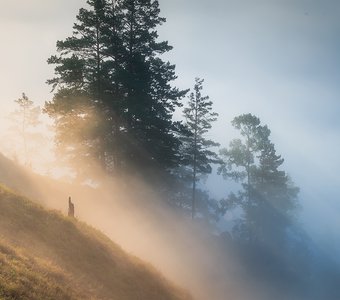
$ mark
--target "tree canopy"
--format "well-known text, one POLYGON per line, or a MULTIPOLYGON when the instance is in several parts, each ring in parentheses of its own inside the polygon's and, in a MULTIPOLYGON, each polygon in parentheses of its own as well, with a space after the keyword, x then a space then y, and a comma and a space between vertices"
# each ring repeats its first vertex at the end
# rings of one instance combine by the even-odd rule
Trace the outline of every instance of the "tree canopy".
POLYGON ((47 63, 55 65, 55 78, 48 81, 55 91, 53 100, 46 103, 45 110, 55 121, 57 132, 57 144, 68 156, 73 161, 84 163, 92 160, 100 161, 103 169, 109 172, 117 172, 125 170, 151 174, 157 168, 167 170, 178 165, 178 150, 180 142, 175 134, 180 131, 180 127, 172 118, 175 108, 181 105, 180 99, 187 93, 170 85, 176 77, 174 65, 161 59, 161 55, 173 49, 166 41, 158 41, 157 27, 166 21, 160 15, 158 0, 123 0, 119 1, 93 0, 88 2, 89 8, 80 9, 72 36, 56 43, 58 54, 50 57, 47 63))
POLYGON ((193 92, 190 93, 187 105, 184 109, 183 112, 185 119, 184 125, 186 130, 182 136, 182 145, 181 150, 183 158, 184 164, 182 171, 189 178, 187 178, 192 185, 192 218, 194 218, 196 209, 196 184, 202 175, 210 174, 212 172, 212 168, 211 164, 220 162, 219 161, 217 154, 212 151, 212 147, 217 147, 219 144, 207 138, 206 135, 212 126, 212 122, 216 121, 218 114, 212 111, 212 102, 209 98, 209 96, 202 96, 203 84, 203 79, 196 78, 193 92))
POLYGON ((235 228, 235 233, 250 243, 260 242, 264 242, 268 245, 279 247, 283 245, 284 241, 287 236, 286 231, 293 219, 296 210, 298 189, 294 185, 285 171, 281 170, 284 160, 281 156, 276 154, 276 150, 274 145, 270 139, 270 130, 266 125, 262 125, 259 118, 250 114, 246 114, 235 117, 231 124, 240 132, 241 138, 232 140, 229 147, 221 150, 221 155, 224 161, 218 171, 227 179, 228 178, 241 182, 243 190, 237 195, 231 194, 225 202, 242 208, 243 213, 243 217, 235 228))

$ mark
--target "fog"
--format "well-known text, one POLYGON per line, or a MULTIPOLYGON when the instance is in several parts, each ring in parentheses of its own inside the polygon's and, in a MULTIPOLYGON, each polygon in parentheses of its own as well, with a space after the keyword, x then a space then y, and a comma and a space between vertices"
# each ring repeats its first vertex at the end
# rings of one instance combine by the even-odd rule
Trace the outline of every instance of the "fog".
MULTIPOLYGON (((250 256, 244 254, 232 241, 230 235, 219 235, 221 231, 209 226, 204 222, 197 220, 193 222, 190 218, 190 214, 176 209, 162 200, 153 187, 138 179, 132 177, 116 178, 101 176, 96 171, 96 179, 99 185, 94 188, 86 185, 57 180, 35 174, 11 161, 1 155, 0 163, 1 167, 0 181, 19 192, 50 209, 55 209, 66 214, 67 210, 68 197, 72 196, 72 201, 75 205, 75 216, 79 221, 83 221, 99 229, 126 251, 142 259, 160 271, 173 282, 189 291, 198 300, 212 299, 216 300, 237 299, 247 300, 286 299, 321 299, 325 295, 333 295, 333 287, 329 291, 324 282, 320 282, 320 274, 311 272, 318 278, 315 284, 320 284, 320 296, 316 286, 310 287, 304 285, 301 275, 295 276, 286 282, 285 276, 279 273, 284 271, 275 265, 268 269, 267 258, 257 257, 256 252, 250 256), (268 278, 268 272, 275 272, 268 278)), ((308 261, 309 267, 317 270, 320 266, 317 261, 308 261)), ((321 245, 316 245, 314 251, 321 245)), ((281 253, 271 253, 275 256, 281 253)))
MULTIPOLYGON (((170 56, 172 61, 176 61, 177 69, 182 76, 179 83, 189 87, 193 74, 206 78, 206 92, 214 102, 214 108, 220 115, 212 135, 225 147, 235 134, 229 122, 237 115, 250 112, 260 117, 261 121, 269 126, 272 132, 272 138, 279 152, 285 159, 284 168, 301 189, 300 200, 302 207, 300 218, 312 237, 319 241, 332 240, 336 245, 336 256, 340 249, 339 235, 335 233, 339 227, 339 205, 340 193, 337 187, 340 180, 337 170, 340 164, 338 154, 340 150, 339 135, 339 81, 340 77, 339 58, 339 28, 340 6, 337 1, 249 1, 216 1, 212 3, 205 1, 194 2, 162 1, 164 15, 169 19, 161 32, 175 47, 170 56), (175 34, 180 30, 181 34, 175 34)), ((226 194, 229 185, 213 177, 210 187, 219 198, 226 194)))
POLYGON ((70 195, 75 206, 75 214, 76 218, 98 228, 126 251, 142 259, 160 271, 169 279, 192 293, 196 299, 223 299, 223 292, 229 292, 240 293, 238 289, 229 289, 228 276, 232 282, 238 282, 238 266, 234 258, 227 260, 228 252, 218 248, 217 239, 210 235, 210 230, 202 224, 192 224, 190 218, 173 210, 164 203, 153 190, 141 181, 131 178, 120 179, 102 178, 100 186, 96 188, 59 181, 34 174, 1 156, 1 169, 6 168, 6 171, 0 173, 0 180, 17 191, 27 196, 50 209, 56 209, 67 214, 67 200, 70 195))
MULTIPOLYGON (((234 116, 250 112, 260 117, 271 129, 277 148, 285 159, 285 167, 302 191, 300 198, 303 204, 302 217, 311 234, 319 232, 317 238, 323 237, 323 232, 330 232, 335 225, 333 220, 338 219, 340 192, 335 187, 339 181, 337 169, 340 164, 338 155, 340 148, 338 139, 339 129, 338 115, 339 111, 339 44, 338 39, 340 6, 337 1, 289 1, 281 2, 264 0, 256 3, 249 1, 185 1, 160 0, 161 12, 168 20, 159 30, 160 37, 167 40, 175 47, 167 57, 177 66, 179 87, 187 88, 191 86, 195 75, 206 79, 205 91, 214 103, 214 108, 220 115, 211 135, 225 147, 233 135, 230 122, 234 116), (315 228, 315 218, 324 222, 324 227, 315 228), (324 219, 331 212, 332 217, 324 219)), ((53 76, 53 70, 46 62, 47 58, 55 52, 55 42, 69 35, 78 10, 86 2, 82 0, 66 1, 57 1, 47 4, 40 0, 30 1, 29 6, 19 0, 0 4, 2 45, 0 52, 0 78, 2 82, 0 122, 2 127, 7 114, 14 109, 13 103, 24 91, 33 100, 42 106, 45 101, 51 99, 50 88, 44 82, 53 76)), ((218 197, 224 196, 229 187, 226 183, 225 187, 213 186, 212 190, 218 190, 218 197)))
MULTIPOLYGON (((225 147, 236 134, 229 122, 240 113, 254 113, 272 130, 272 138, 278 151, 285 159, 284 167, 300 190, 299 199, 301 207, 299 214, 300 225, 305 229, 312 240, 328 257, 339 261, 340 241, 339 231, 340 225, 339 155, 340 149, 339 135, 340 125, 338 116, 340 111, 339 96, 340 65, 339 54, 340 6, 337 1, 247 1, 196 1, 160 0, 160 9, 168 22, 159 30, 160 38, 169 40, 174 49, 167 57, 176 65, 179 78, 176 83, 181 88, 191 87, 195 76, 205 77, 205 91, 214 103, 214 109, 220 114, 218 122, 214 125, 211 136, 225 147)), ((124 180, 106 178, 97 190, 47 180, 40 177, 29 177, 25 192, 44 203, 48 207, 66 212, 67 197, 71 195, 75 204, 77 217, 100 229, 125 249, 150 262, 173 280, 191 291, 200 299, 254 299, 255 295, 260 299, 270 298, 273 291, 252 280, 257 277, 247 273, 239 257, 230 249, 206 241, 212 238, 202 224, 192 224, 186 216, 179 215, 167 207, 151 187, 134 178, 129 179, 132 187, 122 188, 124 180)), ((13 102, 23 91, 40 106, 53 96, 44 81, 53 76, 53 69, 47 65, 46 59, 55 52, 55 41, 69 36, 78 9, 86 2, 81 0, 48 2, 39 0, 30 1, 29 5, 18 0, 0 4, 0 19, 2 42, 0 53, 1 106, 0 121, 1 150, 11 157, 6 136, 8 126, 6 116, 15 109, 13 102)), ((206 188, 218 199, 227 196, 232 184, 213 174, 207 181, 206 188)), ((59 166, 50 164, 49 171, 55 174, 59 166)), ((223 226, 230 227, 228 218, 223 226)), ((45 160, 52 159, 48 152, 45 160)))

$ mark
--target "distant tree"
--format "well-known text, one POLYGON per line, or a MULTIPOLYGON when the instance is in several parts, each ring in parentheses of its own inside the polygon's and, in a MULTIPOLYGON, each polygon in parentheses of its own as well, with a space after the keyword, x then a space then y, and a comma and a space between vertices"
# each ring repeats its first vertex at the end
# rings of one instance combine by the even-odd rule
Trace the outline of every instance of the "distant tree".
POLYGON ((183 172, 187 172, 187 177, 192 186, 192 218, 194 218, 196 210, 196 197, 197 183, 202 175, 210 174, 212 172, 212 168, 211 164, 220 162, 217 154, 210 149, 213 147, 219 146, 219 144, 207 138, 206 135, 212 126, 212 122, 216 121, 218 114, 212 111, 212 101, 209 100, 209 96, 203 96, 202 93, 204 79, 195 78, 194 91, 189 96, 188 106, 183 109, 183 114, 185 118, 185 123, 184 125, 186 130, 182 137, 183 149, 182 147, 184 165, 183 172))
POLYGON ((242 139, 235 139, 230 142, 229 148, 225 148, 220 151, 220 153, 224 160, 219 169, 219 172, 226 178, 230 178, 239 182, 241 181, 246 192, 247 198, 250 198, 252 180, 254 179, 254 172, 256 169, 256 157, 260 150, 262 144, 267 142, 269 139, 270 132, 267 126, 261 126, 259 118, 250 114, 244 114, 232 119, 232 125, 240 132, 242 139))
POLYGON ((242 208, 244 215, 244 219, 238 223, 236 229, 240 236, 251 243, 262 242, 268 245, 278 247, 282 246, 285 242, 286 232, 292 221, 297 205, 297 200, 298 188, 295 187, 286 173, 280 169, 284 161, 276 152, 274 145, 270 140, 270 131, 267 126, 261 125, 259 118, 250 114, 246 114, 235 118, 232 122, 233 126, 239 130, 242 138, 231 141, 229 148, 221 149, 221 155, 224 161, 219 171, 226 178, 230 178, 238 181, 242 183, 243 190, 237 195, 231 194, 227 200, 235 205, 242 208))
POLYGON ((31 130, 39 124, 40 108, 39 106, 35 106, 33 101, 28 98, 25 93, 22 93, 22 97, 14 101, 19 107, 11 114, 11 118, 14 122, 15 126, 13 127, 14 131, 18 133, 22 141, 22 147, 23 159, 24 165, 28 166, 31 162, 28 147, 29 142, 32 142, 34 134, 31 130))

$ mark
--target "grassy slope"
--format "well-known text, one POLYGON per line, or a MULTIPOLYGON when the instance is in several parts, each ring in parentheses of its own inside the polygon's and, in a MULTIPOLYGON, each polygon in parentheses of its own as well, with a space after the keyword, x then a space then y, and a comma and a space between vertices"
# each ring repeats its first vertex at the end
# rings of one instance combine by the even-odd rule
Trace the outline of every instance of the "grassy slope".
POLYGON ((0 299, 99 299, 136 300, 141 299, 152 300, 191 299, 186 293, 175 287, 167 281, 151 267, 144 264, 138 259, 128 255, 118 246, 96 230, 80 222, 67 218, 56 212, 49 212, 26 199, 15 194, 3 187, 0 187, 0 299))
POLYGON ((0 299, 52 299, 50 300, 77 299, 86 298, 86 295, 81 295, 81 290, 77 291, 71 287, 67 276, 63 271, 56 267, 45 261, 29 257, 19 250, 9 246, 7 241, 1 239, 0 244, 0 299))

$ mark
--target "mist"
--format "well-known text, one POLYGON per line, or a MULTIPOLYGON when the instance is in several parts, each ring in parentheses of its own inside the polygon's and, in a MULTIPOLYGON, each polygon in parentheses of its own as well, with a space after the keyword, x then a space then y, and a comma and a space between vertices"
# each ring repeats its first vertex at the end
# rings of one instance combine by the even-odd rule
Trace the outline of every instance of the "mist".
MULTIPOLYGON (((337 186, 340 179, 337 170, 340 163, 338 155, 339 151, 339 100, 339 41, 337 37, 339 28, 340 5, 335 1, 302 1, 281 3, 270 1, 262 1, 254 3, 250 1, 216 1, 208 6, 206 0, 196 4, 190 1, 184 3, 163 1, 164 14, 169 20, 161 31, 175 46, 170 58, 175 59, 180 73, 183 79, 179 83, 187 87, 192 73, 199 74, 207 79, 207 93, 214 102, 214 107, 220 114, 217 124, 213 126, 212 135, 224 146, 236 135, 230 123, 234 116, 250 112, 258 116, 272 131, 272 138, 280 153, 285 159, 285 168, 301 191, 299 197, 301 204, 300 217, 304 227, 313 239, 324 246, 330 242, 337 250, 331 250, 329 255, 338 256, 340 244, 339 236, 336 232, 339 227, 339 190, 337 186), (181 36, 175 33, 181 30, 181 36), (195 13, 191 12, 195 5, 195 13), (191 42, 185 43, 188 38, 191 42)), ((229 190, 229 184, 213 176, 208 186, 217 197, 223 197, 229 190)))
MULTIPOLYGON (((197 220, 193 222, 189 215, 171 206, 162 200, 154 188, 142 180, 130 176, 126 178, 98 176, 97 169, 95 175, 98 185, 94 187, 69 181, 62 181, 35 174, 2 156, 1 161, 1 168, 6 171, 0 173, 0 181, 36 201, 48 209, 57 210, 67 215, 67 200, 70 195, 75 206, 75 216, 79 221, 83 221, 100 230, 127 252, 140 258, 152 265, 174 283, 188 290, 197 300, 212 299, 220 300, 227 299, 300 299, 320 299, 325 296, 336 297, 331 282, 320 282, 319 268, 323 268, 323 259, 320 255, 328 255, 321 251, 307 261, 309 268, 315 268, 316 284, 320 284, 320 292, 317 286, 310 287, 303 282, 303 273, 287 280, 280 265, 270 267, 266 264, 267 258, 257 257, 256 250, 243 252, 233 241, 231 235, 223 232, 215 225, 197 220), (320 264, 316 259, 321 259, 320 264)), ((304 258, 300 262, 295 260, 296 265, 307 262, 304 258)), ((325 279, 338 280, 325 274, 325 279)), ((323 246, 318 244, 313 251, 323 246)), ((282 255, 279 253, 271 253, 272 255, 282 255)))
MULTIPOLYGON (((225 278, 220 273, 222 269, 218 257, 226 254, 213 243, 209 245, 214 238, 210 236, 210 230, 199 224, 193 225, 188 217, 172 210, 158 198, 156 193, 144 183, 130 177, 128 186, 125 179, 102 178, 100 186, 96 188, 59 181, 38 175, 14 165, 13 170, 8 169, 10 164, 3 156, 1 160, 3 167, 4 162, 8 162, 6 173, 1 173, 1 181, 25 195, 30 197, 46 207, 67 213, 67 200, 70 195, 75 206, 75 217, 97 228, 125 250, 151 264, 160 271, 172 281, 187 289, 199 299, 207 299, 207 297, 220 298, 224 289, 225 278)), ((224 262, 230 267, 236 270, 235 261, 224 262)))
MULTIPOLYGON (((240 212, 228 211, 217 223, 200 220, 192 221, 189 215, 168 203, 158 191, 157 186, 131 173, 111 177, 101 173, 98 161, 91 162, 91 170, 85 171, 90 183, 76 182, 72 168, 54 155, 53 140, 55 134, 47 129, 43 130, 48 137, 38 143, 32 151, 32 170, 20 166, 20 152, 14 149, 19 143, 10 139, 7 115, 15 109, 13 101, 24 92, 41 107, 53 97, 45 81, 53 76, 53 69, 45 61, 55 50, 55 41, 69 36, 77 11, 86 1, 58 1, 52 4, 36 0, 28 6, 19 1, 3 4, 0 12, 4 46, 0 51, 0 78, 3 82, 0 127, 1 144, 0 151, 6 155, 1 166, 1 181, 47 207, 66 213, 68 196, 75 204, 76 218, 99 229, 127 251, 150 263, 170 279, 188 290, 199 300, 250 299, 304 299, 337 299, 333 280, 338 280, 340 241, 338 232, 340 227, 339 157, 339 90, 340 69, 338 33, 339 29, 340 5, 335 1, 305 1, 278 3, 265 0, 254 3, 250 1, 186 1, 160 0, 161 15, 167 17, 167 22, 159 28, 159 35, 175 47, 165 57, 175 63, 178 79, 174 82, 181 90, 190 87, 195 76, 205 77, 205 93, 209 95, 219 116, 208 135, 225 147, 238 135, 230 123, 235 116, 251 112, 271 128, 273 144, 285 160, 283 167, 300 190, 298 198, 299 206, 295 228, 302 232, 305 240, 301 241, 305 248, 298 248, 295 252, 310 250, 311 256, 282 264, 288 269, 291 262, 296 270, 303 264, 302 270, 309 269, 314 278, 304 278, 302 273, 292 277, 280 274, 282 265, 267 268, 265 258, 258 257, 259 249, 240 251, 243 247, 234 242, 231 230, 240 212)), ((201 185, 213 199, 222 200, 232 191, 237 191, 239 186, 218 176, 215 171, 201 185)), ((183 120, 180 112, 176 113, 176 119, 183 120)), ((281 253, 270 253, 275 256, 281 253)))

